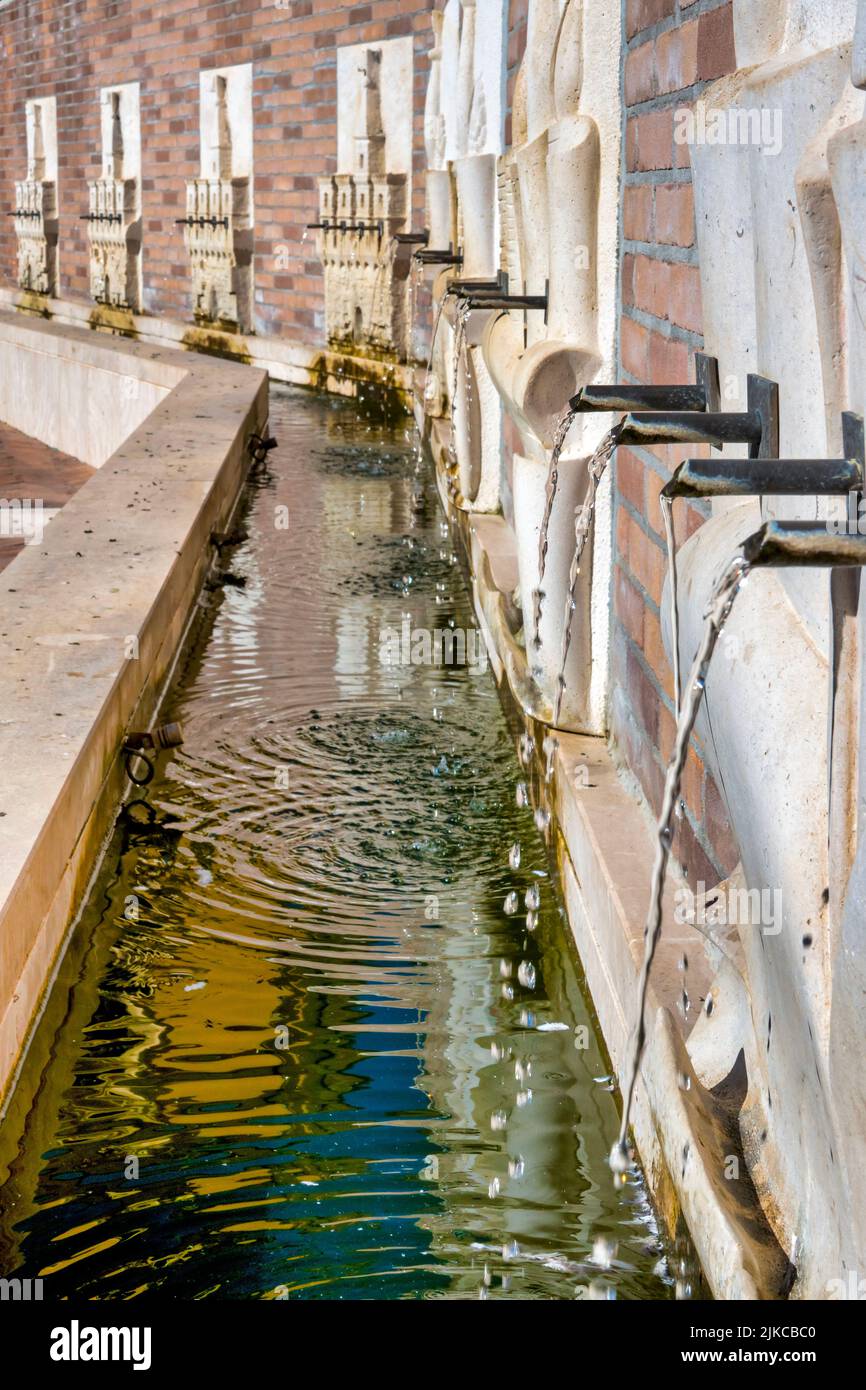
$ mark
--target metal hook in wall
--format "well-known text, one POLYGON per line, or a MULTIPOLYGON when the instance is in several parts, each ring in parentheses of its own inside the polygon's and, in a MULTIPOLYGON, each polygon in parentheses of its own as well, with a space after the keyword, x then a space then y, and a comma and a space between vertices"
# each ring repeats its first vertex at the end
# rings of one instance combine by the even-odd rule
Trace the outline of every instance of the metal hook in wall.
POLYGON ((128 777, 137 786, 146 786, 151 782, 155 773, 155 766, 151 756, 165 749, 181 746, 183 742, 183 731, 179 722, 171 722, 150 731, 128 733, 122 745, 122 750, 125 756, 125 769, 128 777), (143 762, 146 770, 143 776, 136 775, 136 762, 143 762))
POLYGON ((278 446, 278 441, 271 436, 263 437, 254 433, 249 436, 247 443, 247 449, 252 458, 255 465, 259 467, 266 463, 268 453, 278 446))

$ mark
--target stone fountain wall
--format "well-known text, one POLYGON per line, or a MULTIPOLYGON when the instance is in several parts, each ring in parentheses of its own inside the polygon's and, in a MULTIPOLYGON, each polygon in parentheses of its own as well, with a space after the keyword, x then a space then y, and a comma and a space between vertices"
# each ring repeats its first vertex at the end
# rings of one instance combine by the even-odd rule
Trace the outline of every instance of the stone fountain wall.
MULTIPOLYGON (((719 358, 723 410, 745 410, 747 373, 760 373, 781 387, 781 456, 831 459, 842 452, 841 413, 866 409, 866 343, 862 297, 866 212, 862 194, 866 140, 866 3, 831 0, 633 0, 621 7, 540 0, 512 8, 500 33, 482 4, 449 0, 437 28, 427 114, 430 221, 454 229, 463 260, 456 275, 483 278, 505 270, 510 293, 547 294, 547 314, 475 304, 463 319, 447 291, 451 267, 431 280, 446 325, 434 352, 425 423, 439 464, 443 497, 465 539, 480 611, 495 644, 498 669, 527 717, 548 725, 573 516, 587 457, 608 421, 579 419, 568 440, 551 524, 540 647, 529 643, 544 489, 556 419, 577 387, 591 382, 688 383, 699 347, 719 358), (490 61, 497 68, 511 105, 500 128, 485 123, 490 61)), ((711 1111, 713 1088, 724 1082, 736 1091, 737 1164, 788 1277, 765 1285, 806 1298, 835 1296, 866 1259, 862 1154, 866 1145, 863 1000, 866 989, 866 858, 863 816, 863 620, 859 579, 830 585, 827 570, 756 573, 744 592, 720 646, 687 767, 673 850, 688 883, 723 904, 720 938, 702 957, 700 992, 679 1025, 682 1064, 711 1111)), ((563 730, 609 735, 625 786, 657 812, 675 727, 660 490, 675 465, 704 449, 619 449, 611 495, 602 493, 586 566, 579 576, 563 730)), ((813 497, 677 505, 684 668, 696 649, 711 584, 745 537, 767 517, 830 518, 813 497)), ((648 1084, 655 1133, 679 1104, 656 1050, 648 1084)), ((583 914, 593 915, 589 852, 574 823, 561 825, 571 863, 585 866, 583 914)), ((617 989, 629 976, 602 930, 594 944, 617 989)))

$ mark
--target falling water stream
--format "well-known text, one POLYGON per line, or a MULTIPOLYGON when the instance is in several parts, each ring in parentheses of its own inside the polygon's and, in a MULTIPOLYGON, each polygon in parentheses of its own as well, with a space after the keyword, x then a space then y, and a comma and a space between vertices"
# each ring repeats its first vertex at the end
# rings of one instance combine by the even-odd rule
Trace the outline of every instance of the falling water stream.
MULTIPOLYGON (((680 796, 680 789, 691 737, 704 694, 708 672, 717 643, 740 589, 749 574, 749 565, 740 554, 730 563, 715 587, 707 611, 705 628, 690 675, 678 721, 673 751, 666 775, 661 809, 657 826, 657 841, 647 919, 644 931, 644 955, 638 988, 637 1019, 632 1038, 632 1048, 624 1091, 624 1103, 619 1137, 611 1152, 610 1163, 615 1173, 624 1175, 632 1161, 627 1142, 635 1088, 646 1040, 646 1005, 652 967, 662 927, 664 886, 673 840, 673 823, 680 796)), ((689 1006, 684 988, 684 1011, 689 1006)))
POLYGON ((681 696, 681 682, 679 644, 679 613, 676 544, 676 540, 673 519, 673 498, 662 495, 660 499, 661 509, 666 539, 671 630, 672 657, 675 699, 675 718, 679 720, 681 696))
POLYGON ((573 422, 578 413, 569 407, 557 423, 554 436, 545 490, 545 506, 539 533, 537 586, 533 594, 533 624, 534 628, 533 643, 537 650, 541 645, 540 630, 544 596, 543 584, 544 580, 549 540, 549 528, 558 487, 560 457, 573 422))
POLYGON ((554 702, 553 724, 557 725, 561 715, 561 709, 566 687, 566 672, 572 634, 573 618, 576 607, 576 592, 583 552, 591 530, 599 484, 618 443, 621 427, 617 424, 606 434, 587 463, 588 489, 584 502, 575 509, 575 547, 570 568, 563 624, 562 646, 554 702))
POLYGON ((163 714, 182 721, 187 741, 164 760, 141 805, 122 816, 31 1045, 0 1139, 0 1275, 44 1278, 44 1296, 294 1299, 672 1297, 672 1283, 638 1170, 615 1189, 606 1163, 619 1126, 611 1079, 584 995, 556 881, 524 786, 499 699, 486 664, 433 666, 419 635, 476 630, 429 469, 400 428, 364 422, 356 404, 275 389, 270 424, 281 445, 249 490, 245 540, 230 552, 237 584, 209 596, 163 714), (384 637, 402 652, 399 664, 382 663, 384 637))
MULTIPOLYGON (((454 337, 451 404, 452 416, 449 452, 449 460, 452 471, 457 467, 457 447, 456 410, 459 387, 459 376, 466 340, 468 322, 471 312, 471 304, 462 300, 458 307, 454 337)), ((456 491, 456 485, 452 481, 451 492, 456 491)))

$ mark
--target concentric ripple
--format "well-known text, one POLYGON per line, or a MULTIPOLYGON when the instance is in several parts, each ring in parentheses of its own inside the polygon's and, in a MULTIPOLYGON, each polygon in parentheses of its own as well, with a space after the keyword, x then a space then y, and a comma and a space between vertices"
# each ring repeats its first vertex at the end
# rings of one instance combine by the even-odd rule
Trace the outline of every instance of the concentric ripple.
POLYGON ((474 618, 428 473, 405 433, 360 420, 356 406, 276 390, 270 424, 281 445, 249 495, 246 541, 224 556, 244 585, 210 593, 198 643, 185 660, 167 716, 182 720, 187 740, 123 817, 30 1052, 0 1148, 0 1274, 43 1277, 46 1297, 304 1298, 668 1298, 672 1285, 638 1173, 615 1192, 606 1163, 618 1117, 532 806, 518 806, 514 789, 521 778, 490 673, 480 667, 414 664, 404 634, 471 631, 474 618), (399 635, 402 665, 382 661, 385 635, 399 635))

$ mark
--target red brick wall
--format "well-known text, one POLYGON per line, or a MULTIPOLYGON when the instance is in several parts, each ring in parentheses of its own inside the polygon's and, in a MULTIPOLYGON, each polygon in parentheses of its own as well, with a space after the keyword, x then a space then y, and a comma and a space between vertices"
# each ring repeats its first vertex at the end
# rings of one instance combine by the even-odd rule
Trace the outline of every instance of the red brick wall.
POLYGON ((508 37, 506 59, 507 68, 506 83, 506 114, 505 137, 506 147, 512 143, 511 115, 513 104, 516 79, 526 44, 529 0, 508 0, 508 37))
MULTIPOLYGON (((322 275, 312 240, 302 245, 303 226, 318 216, 317 176, 336 169, 336 45, 415 35, 415 122, 414 225, 423 225, 423 107, 427 76, 426 54, 431 45, 430 0, 374 0, 349 5, 332 0, 100 0, 13 0, 0 14, 0 212, 14 207, 14 180, 26 174, 25 99, 57 93, 61 295, 85 299, 89 297, 86 224, 78 219, 89 208, 86 181, 100 173, 99 88, 137 79, 141 84, 145 310, 187 321, 191 314, 188 265, 181 229, 173 220, 185 214, 185 181, 199 173, 199 69, 253 62, 254 68, 256 259, 256 331, 314 342, 323 342, 322 275)), ((11 218, 0 217, 0 283, 15 284, 15 240, 11 218)))
MULTIPOLYGON (((624 42, 625 155, 622 219, 620 366, 623 380, 667 384, 693 380, 692 352, 701 346, 702 319, 688 148, 674 141, 674 112, 693 103, 707 83, 735 67, 731 0, 627 0, 624 42)), ((658 493, 683 452, 671 449, 618 450, 616 469, 612 654, 612 732, 627 762, 655 810, 660 806, 665 768, 675 735, 672 677, 661 639, 660 608, 666 556, 658 493)), ((691 877, 711 884, 735 865, 737 857, 718 791, 705 770, 698 746, 691 748, 684 788, 685 813, 678 824, 675 852, 691 877)), ((701 525, 702 512, 681 502, 675 510, 680 541, 701 525)))

